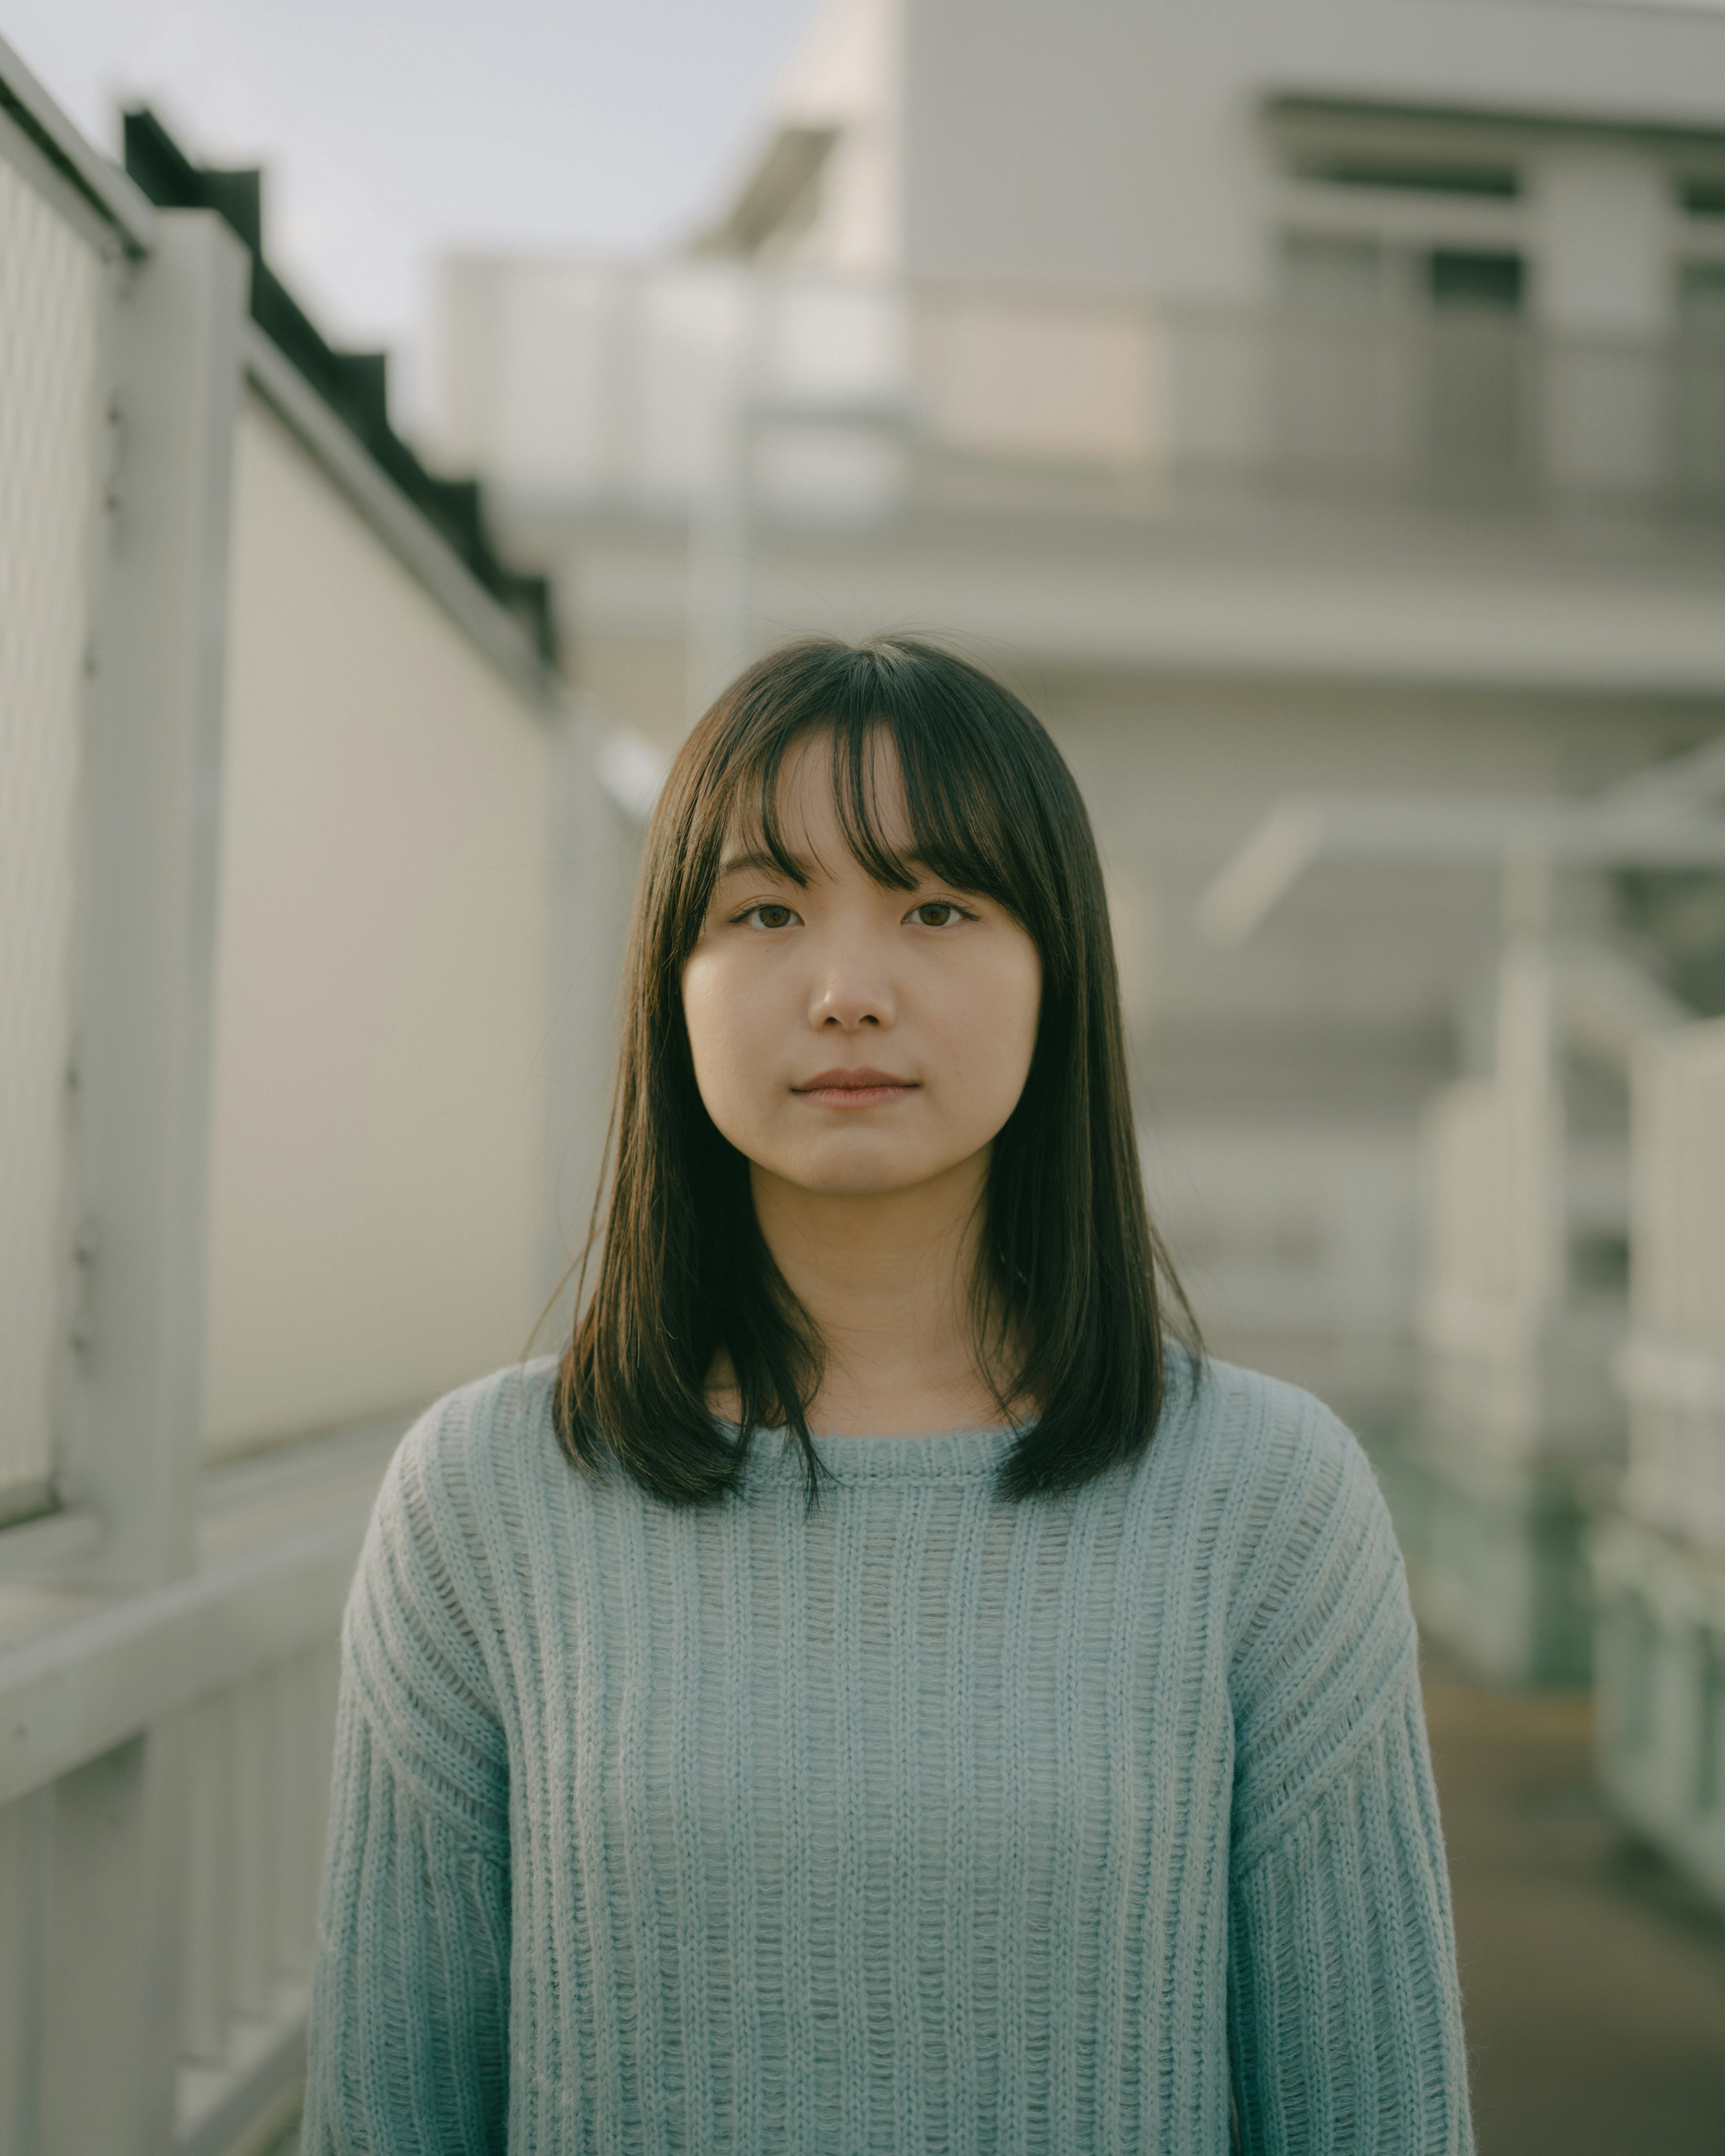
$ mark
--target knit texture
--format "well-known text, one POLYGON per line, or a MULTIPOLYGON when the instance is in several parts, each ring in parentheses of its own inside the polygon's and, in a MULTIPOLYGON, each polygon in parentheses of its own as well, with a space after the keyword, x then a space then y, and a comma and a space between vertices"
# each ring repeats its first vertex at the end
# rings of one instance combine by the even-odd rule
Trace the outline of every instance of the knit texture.
POLYGON ((346 1614, 336 1758, 310 2037, 305 2156, 508 2151, 511 2156, 1464 2156, 1472 2147, 1449 1897, 1402 1564, 1377 1486, 1353 1437, 1309 1395, 1249 1372, 1180 1362, 1150 1451, 1069 1496, 1004 1504, 991 1488, 1009 1432, 819 1441, 838 1479, 808 1514, 799 1458, 778 1434, 759 1439, 743 1490, 711 1512, 666 1507, 619 1474, 595 1483, 560 1454, 551 1423, 552 1363, 535 1363, 451 1394, 403 1439, 382 1486, 346 1614))

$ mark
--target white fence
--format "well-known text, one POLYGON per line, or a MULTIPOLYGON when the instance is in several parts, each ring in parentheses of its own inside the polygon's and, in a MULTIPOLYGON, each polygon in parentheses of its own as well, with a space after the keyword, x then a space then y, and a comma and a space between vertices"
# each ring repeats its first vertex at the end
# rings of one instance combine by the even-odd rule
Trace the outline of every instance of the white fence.
POLYGON ((1633 1332, 1621 1363, 1632 1409, 1631 1454, 1623 1502, 1635 1517, 1715 1548, 1725 1562, 1725 1021, 1714 1021, 1650 1045, 1639 1060, 1635 1078, 1633 1332))
POLYGON ((1507 942, 1499 968, 1495 1066, 1491 1078, 1454 1082, 1430 1101, 1421 1137, 1421 1179, 1425 1239, 1420 1316, 1426 1418, 1447 1447, 1521 1460, 1590 1450, 1609 1434, 1610 1393, 1604 1388, 1608 1428, 1601 1430, 1599 1407, 1608 1347, 1591 1354, 1599 1315, 1572 1309, 1568 1266, 1569 1218, 1580 1160, 1568 1128, 1558 1053, 1558 985, 1551 950, 1540 937, 1516 936, 1507 942))
POLYGON ((51 1464, 50 1385, 69 1284, 69 1267, 48 1257, 65 1251, 70 1119, 68 1080, 74 1049, 74 960, 88 659, 95 631, 95 547, 106 463, 102 391, 104 330, 117 250, 89 218, 67 216, 13 163, 0 162, 0 1010, 7 1014, 7 1053, 0 1060, 0 1145, 7 1167, 0 1214, 0 1517, 38 1507, 46 1497, 51 1464))
POLYGON ((1582 1475, 1620 1457, 1623 1417, 1609 1371, 1624 1325, 1620 1288, 1599 1291, 1577 1257, 1604 1243, 1621 1250, 1626 1211, 1622 1137, 1571 1128, 1561 1047, 1565 968, 1543 935, 1511 934, 1501 955, 1493 1074, 1446 1086, 1429 1104, 1421 1137, 1421 1183, 1425 1234, 1420 1315, 1421 1374, 1414 1441, 1394 1463, 1394 1497, 1419 1613, 1435 1634, 1499 1682, 1524 1684, 1584 1682, 1591 1655, 1579 1498, 1582 1475))
POLYGON ((739 449, 752 503, 766 516, 868 520, 920 498, 999 500, 1003 489, 1076 485, 1100 500, 1147 507, 1171 481, 1322 485, 1353 491, 1600 500, 1684 509, 1725 502, 1725 340, 1698 335, 1663 341, 1550 335, 1532 323, 1455 316, 1328 317, 1312 311, 1158 306, 1134 295, 944 280, 888 280, 685 260, 631 265, 567 258, 454 259, 444 269, 444 403, 449 450, 535 495, 599 510, 682 514, 736 481, 739 449))
POLYGON ((339 1616, 379 1473, 413 1410, 451 1384, 521 1354, 582 1213, 595 1147, 629 836, 594 784, 592 729, 568 719, 528 641, 246 318, 247 256, 211 214, 156 212, 96 157, 1 46, 0 382, 0 2150, 19 2156, 223 2156, 290 2116, 299 2071, 326 1809, 339 1616))
POLYGON ((1622 1810, 1725 1902, 1725 1021, 1712 1020, 1648 1045, 1635 1067, 1632 1331, 1618 1365, 1630 1409, 1630 1456, 1616 1509, 1597 1537, 1594 1572, 1604 1612, 1601 1647, 1601 1768, 1622 1810))
POLYGON ((552 808, 559 773, 557 732, 455 624, 344 499, 310 450, 254 388, 241 413, 237 453, 215 988, 204 1413, 215 1453, 393 1409, 520 1355, 543 1301, 552 808))
POLYGON ((1428 1209, 1427 1294, 1429 1332, 1459 1339, 1486 1331, 1495 1318, 1500 1326, 1524 1324, 1543 1315, 1553 1300, 1554 1219, 1562 1133, 1560 1101, 1550 1082, 1522 1087, 1499 1080, 1471 1080, 1445 1086, 1428 1106, 1423 1134, 1428 1209))

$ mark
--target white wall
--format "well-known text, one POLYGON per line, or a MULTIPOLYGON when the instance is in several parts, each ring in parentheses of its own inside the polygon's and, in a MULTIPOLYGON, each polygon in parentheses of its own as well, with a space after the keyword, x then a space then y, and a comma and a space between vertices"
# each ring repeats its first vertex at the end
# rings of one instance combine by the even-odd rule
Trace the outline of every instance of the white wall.
POLYGON ((901 257, 901 101, 903 0, 829 0, 768 96, 762 120, 762 136, 782 126, 835 127, 840 133, 822 177, 819 205, 814 222, 790 249, 788 257, 847 272, 876 273, 896 269, 901 257))
POLYGON ((254 402, 239 437, 216 1004, 206 1414, 208 1444, 218 1451, 413 1403, 521 1355, 542 1296, 547 932, 555 730, 464 638, 267 409, 254 402))
POLYGON ((1488 6, 1433 0, 1101 0, 1082 8, 1050 8, 1044 0, 906 0, 905 250, 910 268, 1126 283, 1172 298, 1250 300, 1265 289, 1271 175, 1260 115, 1266 96, 1286 92, 1522 112, 1725 125, 1725 18, 1710 11, 1553 5, 1550 0, 1495 0, 1488 6))

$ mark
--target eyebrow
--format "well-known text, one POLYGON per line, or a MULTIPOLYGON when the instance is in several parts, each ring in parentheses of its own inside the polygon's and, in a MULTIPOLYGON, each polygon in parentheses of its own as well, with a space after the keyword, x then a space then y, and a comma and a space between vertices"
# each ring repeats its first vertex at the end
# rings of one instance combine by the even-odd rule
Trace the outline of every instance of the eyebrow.
MULTIPOLYGON (((786 865, 766 850, 755 850, 723 857, 717 870, 718 880, 742 874, 762 874, 777 876, 786 874, 786 865)), ((792 852, 785 857, 793 879, 805 885, 813 880, 817 865, 806 857, 792 852)), ((904 866, 926 878, 931 875, 930 865, 916 855, 904 856, 904 866)))
MULTIPOLYGON (((726 856, 721 862, 717 875, 721 880, 740 874, 763 874, 778 876, 786 874, 786 865, 764 849, 726 856)), ((807 883, 812 875, 812 864, 803 857, 793 854, 786 856, 792 874, 798 880, 807 883)))

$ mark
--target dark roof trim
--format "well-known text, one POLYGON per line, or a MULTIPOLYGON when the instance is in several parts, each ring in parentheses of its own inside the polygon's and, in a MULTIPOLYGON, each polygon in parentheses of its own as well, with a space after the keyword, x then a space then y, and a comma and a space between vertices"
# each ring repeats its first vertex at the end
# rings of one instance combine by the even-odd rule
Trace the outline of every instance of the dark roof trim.
POLYGON ((514 571, 501 560, 489 534, 479 482, 434 477, 395 433, 388 417, 387 353, 342 352, 331 346, 268 266, 262 251, 262 175, 257 171, 214 170, 194 165, 147 107, 124 115, 126 170, 149 199, 162 208, 208 209, 221 216, 247 246, 252 257, 250 312, 258 326, 408 501, 439 532, 480 584, 526 628, 545 664, 556 665, 557 644, 548 579, 514 571))
POLYGON ((1289 92, 1271 93, 1265 100, 1265 111, 1272 121, 1359 121, 1512 131, 1637 141, 1672 149, 1725 152, 1725 119, 1686 122, 1563 111, 1536 112, 1486 105, 1422 105, 1387 100, 1289 92))
POLYGON ((126 252, 136 259, 146 254, 151 243, 153 219, 148 202, 126 175, 95 151, 8 44, 0 38, 0 107, 57 174, 114 230, 126 252))

